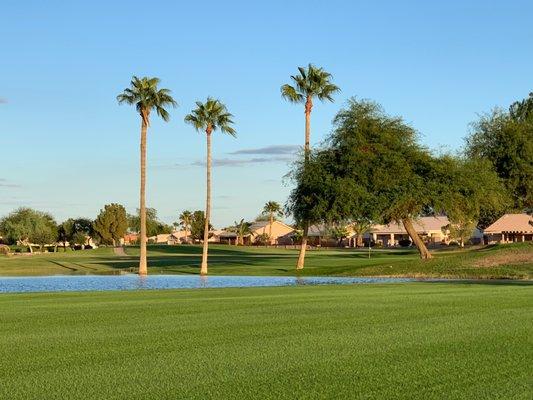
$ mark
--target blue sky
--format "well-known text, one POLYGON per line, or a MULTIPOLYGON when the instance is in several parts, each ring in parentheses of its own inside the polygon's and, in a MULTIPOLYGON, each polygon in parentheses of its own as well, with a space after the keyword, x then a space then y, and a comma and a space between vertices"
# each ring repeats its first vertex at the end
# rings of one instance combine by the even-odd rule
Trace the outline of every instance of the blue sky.
POLYGON ((382 104, 388 113, 402 116, 421 133, 421 142, 434 149, 457 150, 476 115, 525 97, 533 88, 533 3, 529 1, 311 1, 227 2, 123 1, 3 1, 0 16, 0 135, 1 139, 0 216, 22 205, 50 212, 60 221, 68 217, 85 216, 93 218, 104 204, 118 201, 134 212, 138 202, 138 162, 139 118, 131 107, 116 105, 116 95, 127 86, 132 75, 160 76, 163 86, 171 89, 179 105, 168 124, 153 119, 148 142, 148 202, 166 222, 173 222, 182 209, 203 209, 205 192, 204 177, 205 138, 182 121, 196 101, 211 96, 221 99, 235 116, 238 138, 214 135, 213 222, 219 228, 241 218, 253 219, 267 200, 285 201, 290 188, 282 181, 289 168, 290 149, 303 144, 304 108, 281 100, 279 89, 300 66, 311 62, 331 72, 342 91, 334 104, 315 104, 312 117, 312 143, 318 143, 329 133, 333 116, 349 97, 370 98, 382 104))

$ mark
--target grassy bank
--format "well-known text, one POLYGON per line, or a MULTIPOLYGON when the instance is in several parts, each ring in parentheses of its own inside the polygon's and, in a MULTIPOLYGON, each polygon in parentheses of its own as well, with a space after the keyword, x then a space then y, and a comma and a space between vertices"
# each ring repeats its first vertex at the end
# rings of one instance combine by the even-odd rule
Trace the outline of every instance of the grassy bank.
MULTIPOLYGON (((367 250, 342 249, 309 251, 303 275, 380 276, 436 277, 453 278, 533 279, 533 245, 526 243, 467 249, 450 249, 434 251, 434 259, 429 261, 421 261, 416 250, 393 249, 389 250, 372 250, 369 258, 367 250)), ((125 256, 116 256, 111 249, 104 249, 26 256, 0 257, 0 276, 24 275, 112 273, 134 270, 137 265, 138 248, 128 247, 125 256)), ((210 273, 221 275, 294 275, 297 250, 229 246, 225 245, 213 245, 210 249, 210 273)), ((201 246, 149 246, 149 263, 150 273, 186 274, 197 274, 199 269, 201 246)))
POLYGON ((416 284, 207 290, 0 295, 0 399, 175 399, 296 399, 336 398, 385 399, 530 399, 533 354, 530 335, 533 328, 533 285, 457 284, 416 284))

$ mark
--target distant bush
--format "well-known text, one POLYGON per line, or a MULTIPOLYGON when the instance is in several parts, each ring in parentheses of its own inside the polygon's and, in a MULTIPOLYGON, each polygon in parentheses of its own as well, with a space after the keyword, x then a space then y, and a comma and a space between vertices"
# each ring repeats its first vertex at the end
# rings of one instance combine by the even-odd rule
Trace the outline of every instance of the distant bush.
POLYGON ((7 255, 10 251, 10 250, 9 246, 1 244, 0 245, 0 255, 7 255))

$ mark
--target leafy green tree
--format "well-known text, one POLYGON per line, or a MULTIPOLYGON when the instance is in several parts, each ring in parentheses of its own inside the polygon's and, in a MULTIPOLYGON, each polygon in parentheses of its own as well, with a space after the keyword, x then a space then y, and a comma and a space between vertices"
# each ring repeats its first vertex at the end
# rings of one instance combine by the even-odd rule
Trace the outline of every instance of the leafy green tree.
POLYGON ((70 243, 72 237, 73 231, 73 227, 74 219, 70 218, 61 223, 58 227, 58 241, 62 243, 63 245, 63 251, 66 252, 66 249, 67 243, 70 243))
POLYGON ((329 229, 328 235, 333 239, 337 241, 337 245, 339 246, 342 244, 342 240, 348 237, 349 233, 347 228, 345 224, 339 224, 335 225, 329 229))
POLYGON ((68 242, 72 245, 77 244, 81 245, 83 249, 87 242, 87 238, 94 236, 93 221, 85 218, 79 218, 75 219, 71 218, 59 225, 58 230, 58 235, 59 241, 63 243, 64 251, 66 246, 66 242, 68 242))
POLYGON ((169 114, 166 107, 171 106, 175 107, 177 104, 170 94, 170 90, 157 88, 160 82, 158 78, 150 78, 146 77, 140 78, 133 76, 130 87, 125 89, 122 93, 117 96, 117 101, 121 104, 125 103, 130 105, 134 105, 141 118, 140 162, 141 177, 140 188, 140 249, 139 274, 144 275, 148 274, 147 267, 147 257, 146 242, 147 238, 146 225, 146 205, 145 201, 146 183, 146 142, 147 130, 150 124, 150 115, 153 110, 166 122, 169 120, 169 114))
POLYGON ((206 220, 204 211, 197 210, 192 213, 191 224, 191 236, 193 240, 197 240, 199 241, 203 240, 205 241, 209 238, 209 232, 212 228, 211 224, 208 225, 207 235, 206 235, 205 231, 206 227, 206 220))
POLYGON ((376 103, 351 99, 347 107, 341 110, 334 119, 334 130, 328 138, 324 147, 312 153, 306 166, 301 161, 292 175, 297 184, 289 199, 288 208, 294 215, 297 222, 305 218, 314 222, 340 222, 348 220, 364 220, 387 224, 394 221, 403 225, 424 259, 431 258, 431 254, 415 230, 413 221, 430 209, 434 213, 447 213, 453 222, 458 222, 464 215, 473 220, 479 214, 480 204, 492 204, 496 206, 501 203, 499 179, 488 169, 476 170, 483 165, 459 160, 451 156, 434 157, 429 151, 418 144, 416 132, 400 118, 387 116, 376 103))
MULTIPOLYGON (((172 227, 160 221, 157 216, 157 209, 148 207, 146 209, 146 234, 150 237, 155 236, 161 234, 167 234, 172 232, 172 227)), ((137 215, 128 215, 128 228, 133 232, 139 233, 141 228, 140 217, 140 209, 137 209, 137 215)))
MULTIPOLYGON (((284 98, 293 103, 305 103, 305 134, 304 151, 305 159, 308 159, 310 152, 310 120, 313 104, 313 99, 316 98, 322 101, 328 100, 333 103, 333 95, 340 91, 339 87, 333 84, 331 80, 332 78, 331 74, 322 69, 309 64, 307 68, 303 67, 298 68, 299 74, 291 76, 294 85, 285 84, 281 88, 281 93, 284 98)), ((305 254, 307 246, 307 235, 310 222, 302 221, 303 233, 300 252, 297 263, 297 270, 304 268, 305 254)))
MULTIPOLYGON (((471 158, 481 158, 490 162, 498 175, 503 181, 511 197, 508 209, 520 211, 533 207, 533 93, 528 98, 514 103, 507 112, 496 108, 489 114, 482 115, 478 121, 473 124, 473 131, 466 140, 466 155, 471 158)), ((488 225, 501 215, 485 210, 486 217, 483 225, 488 225)))
POLYGON ((50 214, 23 207, 14 211, 0 220, 0 231, 5 241, 9 244, 21 244, 28 247, 33 253, 32 244, 37 244, 42 249, 45 244, 54 244, 57 240, 58 234, 57 225, 52 216, 50 214))
POLYGON ((107 244, 117 245, 126 232, 128 227, 128 221, 126 211, 122 205, 113 203, 103 206, 105 207, 100 212, 93 224, 95 234, 96 234, 102 243, 107 244))
POLYGON ((237 135, 233 127, 232 114, 229 113, 225 105, 218 100, 208 97, 206 103, 196 102, 197 107, 189 114, 185 118, 185 122, 191 124, 198 131, 205 131, 207 142, 206 169, 206 205, 204 234, 202 260, 200 273, 205 276, 208 272, 208 243, 209 227, 211 216, 211 167, 212 163, 211 148, 211 137, 213 132, 217 130, 232 136, 237 135))
POLYGON ((269 236, 270 244, 273 244, 272 231, 272 226, 275 219, 275 217, 282 217, 283 213, 282 208, 280 204, 274 201, 268 201, 263 208, 262 214, 268 216, 269 224, 269 236))

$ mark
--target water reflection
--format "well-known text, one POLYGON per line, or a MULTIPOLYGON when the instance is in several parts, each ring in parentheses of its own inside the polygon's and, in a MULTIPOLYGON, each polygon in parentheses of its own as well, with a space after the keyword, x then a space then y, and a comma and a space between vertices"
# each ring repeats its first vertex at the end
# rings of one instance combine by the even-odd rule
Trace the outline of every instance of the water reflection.
POLYGON ((95 276, 97 275, 75 276, 20 277, 6 278, 0 278, 0 293, 35 292, 88 291, 133 290, 166 289, 194 289, 244 287, 289 286, 336 284, 336 285, 351 284, 394 283, 411 281, 415 279, 401 278, 335 277, 286 277, 280 276, 276 277, 260 276, 214 276, 184 275, 154 275, 142 276, 131 274, 132 275, 95 276))

